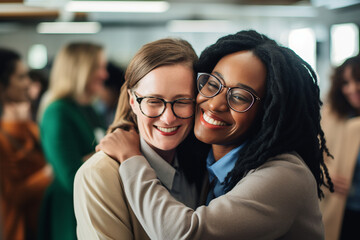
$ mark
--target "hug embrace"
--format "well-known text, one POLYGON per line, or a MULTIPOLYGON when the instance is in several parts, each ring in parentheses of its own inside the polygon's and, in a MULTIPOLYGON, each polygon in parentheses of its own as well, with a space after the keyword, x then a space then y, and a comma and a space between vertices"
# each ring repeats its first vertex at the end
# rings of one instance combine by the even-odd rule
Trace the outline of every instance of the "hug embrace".
POLYGON ((78 233, 85 239, 86 234, 95 236, 110 236, 114 231, 85 222, 101 223, 107 214, 109 222, 118 222, 113 227, 121 228, 131 237, 135 238, 139 232, 152 239, 324 239, 324 232, 318 200, 323 196, 322 187, 327 187, 332 191, 333 186, 323 156, 329 154, 320 122, 321 103, 316 74, 308 64, 288 48, 281 46, 266 36, 250 30, 222 37, 202 52, 198 61, 180 57, 175 61, 164 61, 172 55, 160 51, 162 44, 150 43, 143 47, 133 59, 127 70, 119 101, 118 111, 111 129, 97 147, 98 152, 79 169, 75 181, 75 209, 78 222, 78 233), (107 174, 114 177, 101 185, 98 179, 107 174), (205 175, 195 179, 194 175, 205 175), (95 214, 96 208, 103 210, 95 214))

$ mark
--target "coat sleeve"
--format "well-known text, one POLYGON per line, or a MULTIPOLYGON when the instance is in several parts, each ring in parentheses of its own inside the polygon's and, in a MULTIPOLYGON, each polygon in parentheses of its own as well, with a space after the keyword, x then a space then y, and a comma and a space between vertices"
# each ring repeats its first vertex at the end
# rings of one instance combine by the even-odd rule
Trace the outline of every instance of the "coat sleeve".
POLYGON ((120 239, 129 240, 134 238, 129 209, 125 197, 118 172, 118 164, 113 160, 102 152, 98 152, 91 157, 76 173, 74 184, 74 205, 77 224, 77 233, 78 239, 90 240, 93 239, 120 239))
POLYGON ((304 171, 297 169, 289 169, 281 165, 265 167, 249 174, 243 179, 230 191, 226 194, 211 201, 208 206, 200 206, 195 211, 176 201, 160 183, 157 179, 155 173, 143 156, 135 156, 122 163, 119 170, 124 185, 124 189, 132 209, 147 233, 151 239, 246 239, 277 239, 284 235, 294 221, 302 203, 302 194, 305 190, 302 181, 302 175, 304 171))

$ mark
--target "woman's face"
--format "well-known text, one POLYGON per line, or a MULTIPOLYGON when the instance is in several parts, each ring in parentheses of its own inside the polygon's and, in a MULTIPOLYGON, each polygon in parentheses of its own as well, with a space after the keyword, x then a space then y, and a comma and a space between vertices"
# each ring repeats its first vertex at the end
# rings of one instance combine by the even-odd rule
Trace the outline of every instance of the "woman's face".
MULTIPOLYGON (((241 113, 233 110, 228 106, 226 95, 228 88, 223 88, 219 94, 211 98, 207 98, 198 93, 197 100, 198 106, 195 121, 195 135, 199 140, 209 144, 221 145, 225 145, 229 147, 236 147, 246 139, 245 135, 251 126, 255 118, 261 103, 260 101, 256 100, 252 107, 248 111, 241 113)), ((266 67, 251 51, 241 51, 226 56, 221 59, 214 68, 212 74, 218 77, 226 87, 243 87, 256 95, 262 99, 264 95, 265 91, 266 67)))
POLYGON ((15 69, 14 73, 10 76, 9 83, 4 92, 4 100, 7 102, 20 102, 29 101, 29 94, 28 92, 31 81, 28 75, 28 70, 24 63, 21 61, 17 61, 15 65, 15 69))
POLYGON ((360 79, 355 79, 352 74, 352 68, 351 66, 347 66, 344 71, 344 81, 342 87, 342 92, 347 100, 353 108, 355 108, 360 114, 360 79))
MULTIPOLYGON (((177 118, 172 111, 170 103, 166 104, 166 108, 161 116, 154 118, 150 118, 144 115, 141 111, 138 103, 135 98, 134 93, 129 92, 130 99, 129 101, 134 113, 136 114, 139 132, 146 142, 154 149, 166 151, 175 149, 186 137, 191 130, 193 125, 193 117, 186 119, 177 118)), ((182 64, 175 64, 177 65, 162 66, 155 69, 148 73, 145 77, 140 80, 137 87, 133 89, 138 97, 147 97, 149 96, 161 98, 167 101, 173 101, 180 98, 195 98, 194 89, 194 85, 193 70, 189 67, 182 64)))
POLYGON ((87 92, 91 95, 98 94, 101 90, 103 88, 104 82, 107 78, 108 77, 108 73, 106 68, 107 64, 107 60, 104 52, 102 51, 101 51, 98 56, 97 64, 89 81, 87 87, 87 92))

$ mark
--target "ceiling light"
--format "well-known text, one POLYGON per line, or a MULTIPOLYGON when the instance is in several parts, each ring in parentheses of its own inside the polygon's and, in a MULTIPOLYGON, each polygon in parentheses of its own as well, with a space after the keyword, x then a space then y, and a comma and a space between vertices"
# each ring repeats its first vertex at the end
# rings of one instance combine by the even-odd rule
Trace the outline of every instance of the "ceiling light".
POLYGON ((96 33, 100 31, 101 27, 100 23, 96 22, 44 22, 37 25, 37 32, 41 34, 92 34, 96 33))
POLYGON ((231 21, 223 20, 173 20, 168 22, 167 27, 170 32, 232 32, 233 30, 233 26, 231 21))
POLYGON ((70 1, 65 5, 65 10, 71 12, 163 12, 167 11, 169 7, 169 3, 165 1, 70 1))

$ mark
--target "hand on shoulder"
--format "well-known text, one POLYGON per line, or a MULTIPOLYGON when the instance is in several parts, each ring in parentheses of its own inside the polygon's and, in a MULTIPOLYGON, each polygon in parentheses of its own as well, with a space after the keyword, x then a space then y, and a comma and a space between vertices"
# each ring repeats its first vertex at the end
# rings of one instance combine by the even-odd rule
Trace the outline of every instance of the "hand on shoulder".
POLYGON ((116 160, 121 163, 127 159, 134 156, 138 155, 142 155, 140 151, 140 141, 139 134, 133 128, 128 131, 118 128, 113 132, 106 135, 100 142, 96 147, 96 151, 103 151, 112 158, 116 160))

